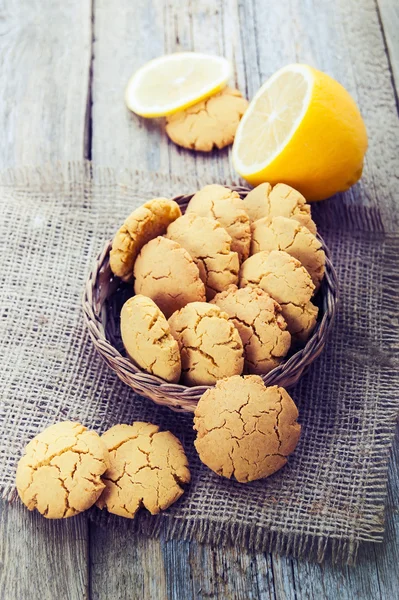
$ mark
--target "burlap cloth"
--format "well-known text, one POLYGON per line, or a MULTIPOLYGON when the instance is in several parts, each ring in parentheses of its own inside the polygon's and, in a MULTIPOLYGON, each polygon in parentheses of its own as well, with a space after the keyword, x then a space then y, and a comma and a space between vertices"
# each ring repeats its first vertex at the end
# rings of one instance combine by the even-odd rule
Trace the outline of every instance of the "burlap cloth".
MULTIPOLYGON (((61 166, 53 169, 9 171, 0 177, 1 302, 0 361, 1 400, 0 407, 0 485, 4 497, 13 499, 15 467, 24 445, 43 428, 62 419, 76 419, 100 433, 116 423, 148 420, 172 431, 182 440, 189 458, 193 481, 181 500, 163 514, 153 518, 143 510, 134 522, 124 520, 124 526, 158 535, 192 538, 218 544, 233 542, 256 550, 273 550, 322 560, 328 549, 336 560, 354 561, 360 541, 380 542, 383 538, 388 458, 399 408, 398 331, 398 276, 399 239, 384 234, 377 210, 353 208, 345 209, 338 199, 315 207, 315 219, 331 250, 340 280, 341 298, 335 326, 325 351, 291 393, 299 409, 303 432, 299 446, 285 468, 266 480, 245 485, 219 478, 199 462, 193 447, 192 416, 177 414, 135 394, 100 360, 84 328, 80 303, 83 287, 91 262, 127 214, 146 199, 158 195, 168 196, 189 192, 206 183, 140 173, 115 173, 106 169, 95 170, 88 165, 61 166)), ((109 525, 121 520, 92 509, 92 516, 109 525)))

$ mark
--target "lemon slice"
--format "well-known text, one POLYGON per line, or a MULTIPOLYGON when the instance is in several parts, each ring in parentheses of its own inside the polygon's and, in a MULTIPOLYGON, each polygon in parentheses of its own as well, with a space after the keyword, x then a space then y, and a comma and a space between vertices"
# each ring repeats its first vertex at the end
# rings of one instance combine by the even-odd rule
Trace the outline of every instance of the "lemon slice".
POLYGON ((130 79, 126 89, 125 98, 128 108, 139 115, 146 117, 155 117, 166 116, 182 110, 219 91, 225 86, 232 72, 230 63, 224 57, 214 56, 191 52, 185 52, 166 55, 150 61, 141 67, 130 79))
POLYGON ((241 176, 254 186, 266 181, 272 184, 283 182, 297 189, 310 201, 323 199, 348 188, 360 178, 367 145, 367 135, 364 123, 355 102, 343 86, 326 74, 306 65, 294 64, 280 69, 263 85, 252 100, 237 129, 232 155, 234 167, 241 176))

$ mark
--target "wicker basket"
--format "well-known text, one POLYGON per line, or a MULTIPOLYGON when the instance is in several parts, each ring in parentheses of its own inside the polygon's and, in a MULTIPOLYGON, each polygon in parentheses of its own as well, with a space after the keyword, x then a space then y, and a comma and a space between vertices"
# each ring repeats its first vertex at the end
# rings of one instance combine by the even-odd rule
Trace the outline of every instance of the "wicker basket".
MULTIPOLYGON (((133 293, 132 285, 126 284, 112 274, 109 264, 109 257, 112 241, 108 241, 98 257, 86 283, 82 302, 84 315, 90 335, 97 350, 105 361, 125 383, 138 393, 147 396, 157 403, 167 406, 176 411, 193 412, 199 399, 209 386, 188 387, 178 384, 170 384, 155 376, 147 373, 138 368, 125 354, 120 336, 119 317, 122 305, 133 293)), ((326 272, 320 289, 315 300, 319 307, 319 318, 315 329, 306 346, 300 349, 262 378, 266 385, 279 385, 288 388, 296 384, 305 371, 322 352, 335 315, 338 287, 336 274, 330 259, 328 250, 322 238, 318 235, 326 254, 326 272)), ((180 196, 173 198, 184 212, 193 194, 180 196)), ((232 187, 244 198, 249 190, 241 187, 232 187)))

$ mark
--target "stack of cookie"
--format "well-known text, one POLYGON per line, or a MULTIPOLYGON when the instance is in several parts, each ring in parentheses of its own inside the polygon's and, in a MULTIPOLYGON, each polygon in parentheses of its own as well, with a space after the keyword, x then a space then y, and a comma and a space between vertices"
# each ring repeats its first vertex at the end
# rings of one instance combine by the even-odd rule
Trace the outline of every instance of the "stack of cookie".
POLYGON ((114 274, 127 282, 132 282, 135 295, 126 302, 121 312, 121 335, 127 353, 138 367, 169 382, 190 385, 212 385, 222 378, 247 373, 264 375, 282 362, 292 347, 306 342, 315 327, 318 311, 311 299, 319 288, 324 275, 325 257, 308 204, 300 193, 285 184, 272 185, 265 183, 254 189, 243 199, 234 191, 220 185, 207 185, 192 197, 183 216, 176 202, 163 198, 153 199, 134 211, 126 220, 115 236, 110 254, 110 266, 114 274))

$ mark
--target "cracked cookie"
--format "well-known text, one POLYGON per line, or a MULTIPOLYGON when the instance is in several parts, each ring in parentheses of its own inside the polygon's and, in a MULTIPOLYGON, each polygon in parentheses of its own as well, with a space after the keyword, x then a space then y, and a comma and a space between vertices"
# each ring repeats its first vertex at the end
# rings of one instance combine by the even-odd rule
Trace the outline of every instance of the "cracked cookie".
POLYGON ((238 254, 231 251, 232 238, 216 220, 190 213, 179 218, 168 227, 166 237, 178 243, 189 252, 198 267, 201 279, 205 283, 207 300, 213 298, 216 293, 223 290, 229 285, 238 281, 239 261, 238 254))
POLYGON ((269 252, 263 251, 255 254, 247 259, 242 265, 240 273, 240 288, 249 285, 259 287, 268 293, 280 305, 293 342, 306 342, 315 327, 318 312, 318 308, 310 302, 315 287, 309 274, 299 261, 286 252, 276 250, 269 252))
POLYGON ((290 186, 282 183, 277 184, 273 187, 268 183, 263 183, 254 188, 246 197, 243 201, 246 210, 252 222, 262 218, 266 218, 271 219, 278 216, 282 216, 296 220, 302 225, 308 228, 311 233, 316 234, 316 226, 311 216, 311 209, 305 198, 296 190, 290 186))
POLYGON ((181 371, 181 363, 178 345, 171 333, 167 319, 155 303, 148 297, 141 295, 136 295, 126 301, 122 308, 121 315, 121 336, 126 350, 131 359, 140 367, 149 373, 160 377, 168 382, 175 383, 179 380, 181 371))
POLYGON ((205 286, 201 279, 199 270, 188 251, 175 241, 160 236, 148 242, 142 249, 134 264, 134 289, 136 294, 141 294, 150 298, 155 302, 167 318, 173 313, 190 302, 197 301, 205 301, 205 286))
POLYGON ((109 512, 123 517, 134 518, 137 512, 141 507, 145 507, 150 513, 154 515, 167 508, 181 497, 184 492, 182 485, 190 482, 190 473, 186 456, 182 445, 176 437, 168 431, 159 432, 159 427, 150 423, 136 422, 131 425, 122 424, 114 426, 102 435, 102 440, 108 449, 110 458, 110 465, 103 477, 105 488, 96 505, 101 509, 106 508, 109 512))
POLYGON ((172 334, 178 342, 181 354, 182 368, 182 382, 188 385, 212 385, 219 379, 236 374, 241 374, 243 367, 243 345, 239 334, 233 323, 228 319, 228 315, 217 306, 206 303, 195 302, 188 305, 172 315, 169 321, 172 334))
POLYGON ((201 216, 212 218, 218 221, 226 230, 232 238, 231 250, 237 252, 241 261, 245 260, 249 255, 251 239, 251 231, 249 218, 243 207, 243 203, 238 193, 227 188, 221 185, 213 184, 204 187, 196 193, 190 201, 186 210, 186 214, 191 212, 201 216))
POLYGON ((64 421, 50 426, 36 436, 27 444, 24 456, 19 460, 16 476, 16 485, 20 498, 30 511, 36 508, 44 517, 51 519, 66 518, 77 514, 91 507, 97 500, 105 487, 100 478, 109 466, 109 458, 107 449, 98 434, 75 422, 64 421))
POLYGON ((291 343, 291 336, 287 329, 287 324, 281 313, 281 308, 278 303, 273 300, 269 294, 259 288, 248 286, 240 289, 231 284, 224 292, 217 294, 211 303, 216 305, 227 314, 239 332, 244 348, 244 368, 247 373, 266 374, 279 364, 289 351, 291 343))
POLYGON ((114 237, 110 254, 110 265, 112 272, 124 281, 131 281, 133 278, 133 267, 135 260, 141 249, 145 244, 155 237, 164 233, 171 222, 181 216, 181 212, 177 203, 172 200, 164 198, 156 198, 145 203, 129 215, 114 237))
POLYGON ((235 376, 217 382, 216 386, 206 391, 197 404, 194 415, 194 428, 197 432, 195 447, 202 462, 219 475, 229 478, 234 477, 237 481, 244 483, 269 476, 287 464, 287 458, 295 449, 299 439, 301 428, 297 422, 298 412, 293 400, 283 388, 276 386, 266 387, 260 376, 250 375, 245 377, 235 376))
POLYGON ((301 225, 298 221, 284 217, 276 217, 269 221, 267 217, 256 221, 252 224, 252 234, 251 253, 254 254, 261 251, 283 250, 301 262, 310 275, 315 286, 315 292, 319 288, 325 272, 325 254, 320 241, 305 227, 301 225))
POLYGON ((173 142, 182 147, 199 151, 209 152, 215 147, 221 149, 233 142, 238 125, 248 105, 248 101, 244 99, 238 90, 227 87, 220 92, 184 110, 168 116, 166 120, 166 133, 173 142))

